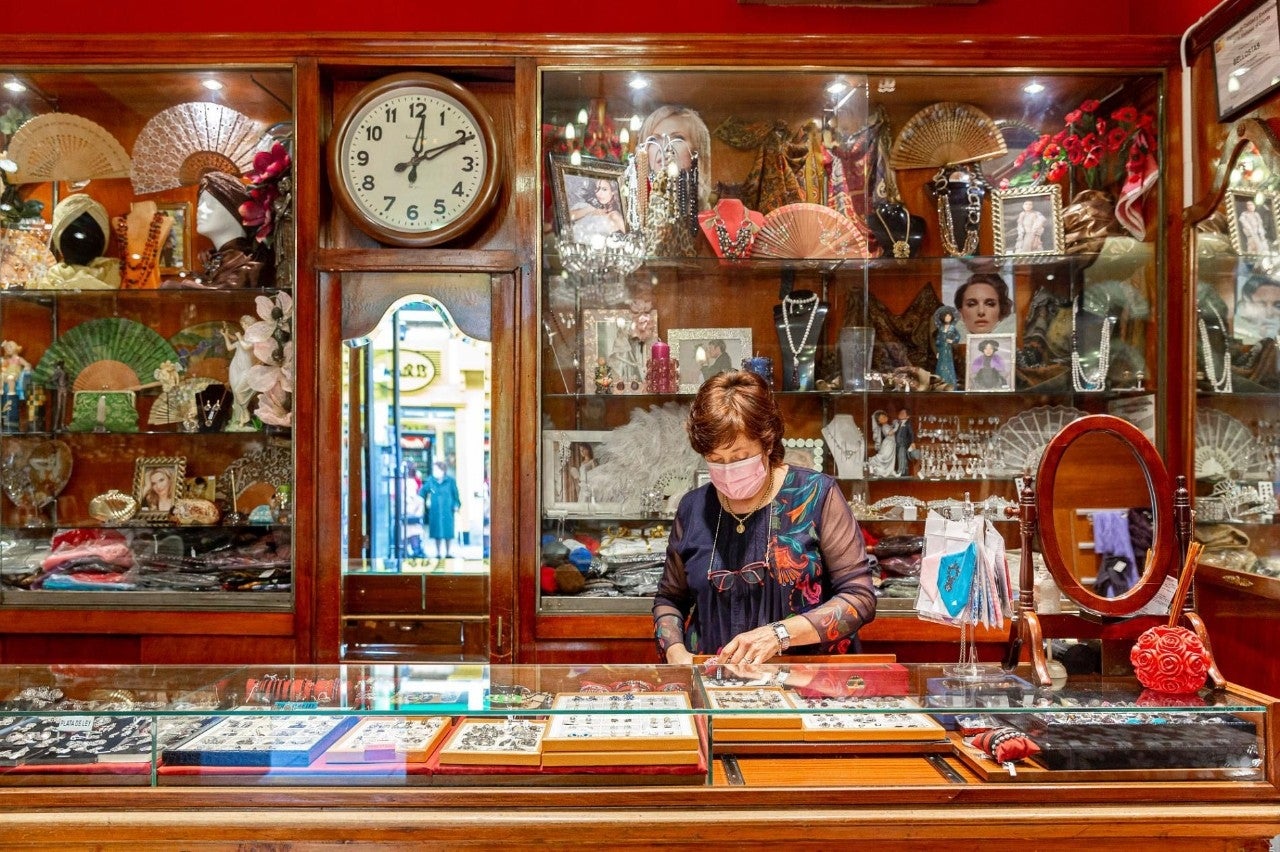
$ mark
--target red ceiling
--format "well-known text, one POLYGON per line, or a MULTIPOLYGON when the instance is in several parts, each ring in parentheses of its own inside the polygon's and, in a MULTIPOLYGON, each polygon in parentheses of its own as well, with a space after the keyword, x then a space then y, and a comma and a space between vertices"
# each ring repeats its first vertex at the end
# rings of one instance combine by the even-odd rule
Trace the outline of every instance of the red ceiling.
POLYGON ((250 32, 573 33, 867 33, 1048 35, 1179 34, 1217 3, 1212 0, 1072 0, 1066 3, 1029 0, 983 0, 976 6, 882 9, 742 6, 735 0, 494 0, 473 3, 466 0, 236 0, 219 3, 141 0, 58 0, 52 4, 24 2, 6 4, 4 29, 11 39, 14 33, 250 32))

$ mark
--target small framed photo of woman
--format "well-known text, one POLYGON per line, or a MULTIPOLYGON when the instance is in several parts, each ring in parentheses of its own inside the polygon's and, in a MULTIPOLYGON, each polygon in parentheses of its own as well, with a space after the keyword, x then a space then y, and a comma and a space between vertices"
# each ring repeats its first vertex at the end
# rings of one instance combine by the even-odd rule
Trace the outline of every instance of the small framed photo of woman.
POLYGON ((1272 256, 1277 250, 1277 221, 1275 194, 1241 190, 1230 190, 1227 194, 1227 203, 1230 239, 1236 254, 1242 257, 1257 258, 1272 256))
POLYGON ((609 431, 549 430, 543 435, 543 511, 568 515, 583 515, 606 510, 601 500, 603 496, 594 479, 594 472, 600 463, 599 450, 609 435, 609 431))
POLYGON ((658 316, 656 308, 645 312, 634 312, 628 309, 585 309, 582 313, 582 361, 589 392, 608 394, 637 394, 645 392, 645 383, 652 344, 657 340, 658 316))
POLYGON ((551 157, 552 184, 557 229, 562 240, 602 247, 610 235, 627 233, 627 213, 623 205, 622 186, 623 164, 583 157, 580 163, 572 163, 568 157, 555 155, 551 157))
POLYGON ((175 501, 184 495, 186 457, 144 457, 135 460, 134 496, 138 503, 138 519, 157 521, 167 519, 173 509, 175 501))
POLYGON ((1014 390, 1015 334, 969 334, 966 339, 966 391, 993 392, 1014 390))
POLYGON ((158 203, 157 208, 159 214, 168 217, 171 221, 171 226, 164 244, 160 248, 158 263, 159 270, 162 275, 177 275, 192 268, 191 231, 193 220, 190 202, 158 203))
POLYGON ((696 393, 704 381, 721 372, 737 369, 752 352, 752 329, 747 327, 732 328, 694 328, 670 329, 667 335, 672 357, 678 361, 679 393, 696 393))
POLYGON ((1062 254, 1065 243, 1060 189, 1055 184, 1042 186, 1020 187, 992 191, 995 254, 999 256, 1038 256, 1062 254))

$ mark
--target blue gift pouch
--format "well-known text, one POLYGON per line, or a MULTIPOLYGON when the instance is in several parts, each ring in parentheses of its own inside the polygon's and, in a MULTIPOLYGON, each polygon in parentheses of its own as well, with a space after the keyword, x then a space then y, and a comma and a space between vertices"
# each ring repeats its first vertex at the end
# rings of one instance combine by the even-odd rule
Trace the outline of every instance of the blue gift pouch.
POLYGON ((950 615, 957 616, 965 607, 969 601, 977 565, 977 544, 972 542, 962 551, 942 556, 939 563, 938 582, 940 597, 950 615))

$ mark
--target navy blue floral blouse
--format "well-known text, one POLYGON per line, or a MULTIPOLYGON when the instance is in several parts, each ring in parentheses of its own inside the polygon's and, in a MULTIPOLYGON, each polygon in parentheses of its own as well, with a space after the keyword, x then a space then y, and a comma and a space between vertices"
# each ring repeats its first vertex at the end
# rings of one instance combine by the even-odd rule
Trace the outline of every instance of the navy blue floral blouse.
POLYGON ((876 604, 870 568, 863 537, 834 478, 816 471, 790 465, 774 502, 749 517, 741 534, 736 531, 737 521, 722 509, 715 488, 708 483, 687 493, 679 504, 668 545, 665 568, 654 603, 655 636, 662 660, 669 646, 682 642, 694 654, 714 654, 737 634, 798 614, 808 619, 822 640, 819 649, 805 648, 805 652, 846 653, 855 650, 856 630, 874 619, 876 604))

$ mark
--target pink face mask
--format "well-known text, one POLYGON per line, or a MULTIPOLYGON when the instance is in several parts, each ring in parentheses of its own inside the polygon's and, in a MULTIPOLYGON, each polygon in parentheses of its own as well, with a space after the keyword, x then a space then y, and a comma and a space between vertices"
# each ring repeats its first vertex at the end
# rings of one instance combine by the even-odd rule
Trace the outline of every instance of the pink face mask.
POLYGON ((768 475, 762 454, 731 463, 707 463, 710 477, 715 488, 727 497, 734 500, 744 500, 758 493, 768 475))

